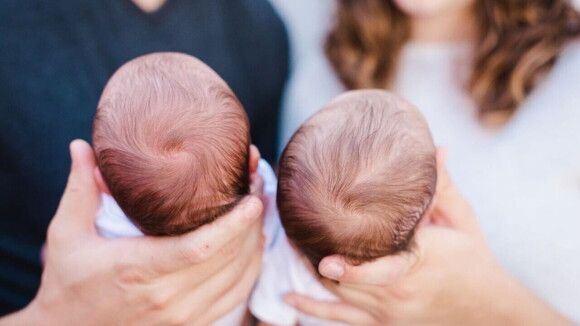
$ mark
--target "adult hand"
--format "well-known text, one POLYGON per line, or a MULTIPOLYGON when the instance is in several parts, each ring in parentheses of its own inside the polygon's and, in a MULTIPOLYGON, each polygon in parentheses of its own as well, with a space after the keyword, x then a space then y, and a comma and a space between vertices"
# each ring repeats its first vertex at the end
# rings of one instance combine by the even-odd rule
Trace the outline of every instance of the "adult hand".
MULTIPOLYGON (((247 299, 260 269, 263 243, 261 213, 263 209, 261 201, 255 196, 249 196, 232 211, 214 222, 188 234, 176 237, 146 237, 115 239, 104 239, 97 234, 94 222, 99 203, 99 194, 93 175, 95 164, 93 152, 88 143, 78 140, 71 143, 72 166, 67 186, 56 214, 49 227, 47 238, 47 257, 40 288, 34 300, 24 309, 0 320, 0 325, 179 325, 184 324, 207 325, 247 299)), ((263 181, 254 176, 253 181, 259 185, 263 181)))
MULTIPOLYGON (((532 293, 508 274, 495 260, 487 246, 472 209, 453 184, 444 168, 440 168, 434 210, 431 223, 420 226, 415 236, 415 242, 410 251, 393 256, 384 257, 376 261, 356 266, 349 265, 342 256, 330 256, 323 259, 318 268, 321 274, 340 283, 324 280, 325 285, 340 298, 341 302, 326 302, 314 300, 306 296, 291 293, 285 300, 302 312, 321 318, 356 325, 552 325, 571 324, 542 302, 532 293)), ((438 151, 438 162, 444 162, 444 151, 438 151)))

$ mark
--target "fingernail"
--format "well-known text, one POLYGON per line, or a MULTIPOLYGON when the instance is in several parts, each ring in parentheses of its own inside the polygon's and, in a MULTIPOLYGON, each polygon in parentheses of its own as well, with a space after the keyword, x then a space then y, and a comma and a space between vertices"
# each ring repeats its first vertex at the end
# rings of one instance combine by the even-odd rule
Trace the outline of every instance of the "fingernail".
POLYGON ((328 278, 337 279, 343 276, 345 272, 344 268, 340 265, 336 263, 333 262, 326 265, 322 268, 321 273, 322 274, 328 278))

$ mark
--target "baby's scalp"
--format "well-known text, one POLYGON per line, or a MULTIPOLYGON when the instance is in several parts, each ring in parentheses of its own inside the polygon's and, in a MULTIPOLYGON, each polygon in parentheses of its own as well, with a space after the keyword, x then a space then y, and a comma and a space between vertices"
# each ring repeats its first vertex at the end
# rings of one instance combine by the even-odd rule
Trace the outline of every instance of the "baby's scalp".
POLYGON ((249 191, 249 122, 242 105, 225 82, 209 67, 194 57, 178 53, 154 53, 137 58, 123 65, 109 80, 99 102, 93 129, 93 143, 100 171, 114 198, 125 213, 146 235, 167 235, 184 233, 210 222, 230 209, 249 191))
POLYGON ((388 92, 379 90, 350 91, 336 98, 307 121, 291 139, 281 157, 277 200, 281 219, 289 238, 316 267, 323 257, 335 254, 343 255, 353 263, 360 263, 405 250, 410 244, 415 228, 429 205, 434 194, 436 179, 435 148, 425 119, 410 103, 388 92))

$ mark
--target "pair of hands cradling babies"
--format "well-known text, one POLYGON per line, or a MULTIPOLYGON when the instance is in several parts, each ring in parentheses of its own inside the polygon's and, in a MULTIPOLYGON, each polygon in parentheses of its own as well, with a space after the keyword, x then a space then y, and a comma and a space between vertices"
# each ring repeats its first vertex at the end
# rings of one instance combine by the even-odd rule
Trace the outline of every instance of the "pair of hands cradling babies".
MULTIPOLYGON (((184 236, 166 238, 146 237, 106 240, 96 234, 94 221, 99 202, 98 188, 94 179, 95 162, 91 147, 83 141, 74 141, 71 145, 72 166, 66 190, 48 232, 46 264, 39 294, 22 313, 22 324, 75 325, 81 322, 86 325, 128 325, 209 324, 246 299, 260 270, 263 240, 260 235, 262 204, 257 197, 262 186, 260 176, 253 176, 253 187, 258 193, 249 197, 232 211, 211 224, 184 236)), ((318 268, 323 275, 341 281, 339 285, 331 285, 344 302, 317 302, 305 297, 289 294, 287 301, 306 313, 357 325, 416 324, 409 316, 421 317, 427 322, 443 321, 450 325, 450 317, 459 312, 441 289, 464 292, 469 301, 454 300, 459 304, 479 304, 478 296, 462 285, 460 277, 451 282, 456 273, 478 272, 485 276, 486 270, 496 267, 477 228, 470 208, 454 187, 445 171, 440 171, 434 220, 420 229, 412 252, 355 267, 351 267, 338 257, 326 257, 318 268), (451 273, 441 269, 459 265, 453 259, 462 259, 461 270, 451 273), (433 307, 431 317, 423 310, 439 301, 444 307, 433 307), (470 258, 478 261, 473 263, 465 260, 470 258)), ((439 151, 438 158, 445 157, 444 152, 439 151)))
MULTIPOLYGON (((74 141, 71 145, 72 166, 66 190, 48 232, 46 262, 40 289, 34 300, 23 310, 1 321, 1 325, 176 325, 182 324, 207 325, 247 299, 260 269, 263 244, 261 220, 262 204, 258 198, 263 182, 257 175, 252 181, 257 194, 250 196, 232 211, 211 224, 184 236, 166 238, 144 237, 108 241, 97 235, 93 222, 99 203, 98 188, 94 179, 94 155, 89 145, 82 141, 74 141)), ((432 222, 418 229, 412 251, 354 267, 347 264, 339 257, 326 257, 318 267, 321 274, 340 283, 327 285, 341 298, 342 302, 319 302, 304 296, 288 294, 286 301, 305 313, 355 325, 488 324, 492 322, 509 322, 513 313, 529 317, 527 325, 546 325, 546 316, 535 314, 534 309, 518 310, 535 305, 543 311, 542 303, 531 295, 500 268, 490 254, 469 205, 452 183, 445 169, 440 169, 435 206, 432 222)), ((438 167, 444 166, 445 151, 438 150, 438 167)))

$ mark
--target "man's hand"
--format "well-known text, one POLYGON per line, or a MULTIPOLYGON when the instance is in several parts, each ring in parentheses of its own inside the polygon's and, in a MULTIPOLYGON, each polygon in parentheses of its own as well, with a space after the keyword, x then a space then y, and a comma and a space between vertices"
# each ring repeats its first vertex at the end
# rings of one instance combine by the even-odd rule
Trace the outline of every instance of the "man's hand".
MULTIPOLYGON (((263 243, 261 213, 264 208, 257 196, 249 196, 232 211, 214 222, 188 234, 176 237, 144 237, 120 239, 104 239, 97 234, 94 222, 99 203, 99 192, 93 176, 95 163, 93 151, 85 141, 71 142, 72 167, 67 186, 56 214, 48 228, 46 262, 40 288, 34 300, 23 310, 0 320, 1 325, 208 325, 247 299, 260 269, 263 243)), ((263 182, 253 175, 254 189, 263 182)))

